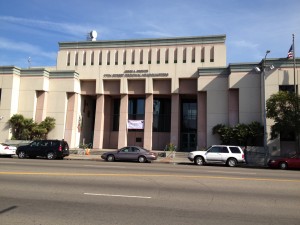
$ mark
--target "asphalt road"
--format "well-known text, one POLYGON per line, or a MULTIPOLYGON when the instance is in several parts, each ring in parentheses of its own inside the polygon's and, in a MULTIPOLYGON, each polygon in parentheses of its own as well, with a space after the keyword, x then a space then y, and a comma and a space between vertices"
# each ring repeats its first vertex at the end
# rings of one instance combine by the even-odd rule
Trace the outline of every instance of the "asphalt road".
POLYGON ((266 169, 236 168, 230 168, 222 166, 207 166, 199 167, 192 164, 180 165, 153 163, 141 164, 137 163, 93 161, 61 160, 26 159, 22 160, 18 159, 0 158, 0 225, 54 225, 75 225, 80 224, 85 225, 96 224, 113 225, 122 224, 155 225, 170 224, 174 225, 193 224, 220 224, 224 225, 251 224, 300 224, 300 171, 287 171, 266 169))

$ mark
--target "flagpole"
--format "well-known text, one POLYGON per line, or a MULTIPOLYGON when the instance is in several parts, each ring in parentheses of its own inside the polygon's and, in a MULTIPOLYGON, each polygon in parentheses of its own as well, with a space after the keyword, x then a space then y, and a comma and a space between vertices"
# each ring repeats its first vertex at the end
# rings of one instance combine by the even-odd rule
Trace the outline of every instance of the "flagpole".
POLYGON ((296 95, 298 95, 298 92, 296 84, 296 58, 295 49, 294 34, 292 34, 293 38, 293 64, 294 80, 294 90, 296 95))

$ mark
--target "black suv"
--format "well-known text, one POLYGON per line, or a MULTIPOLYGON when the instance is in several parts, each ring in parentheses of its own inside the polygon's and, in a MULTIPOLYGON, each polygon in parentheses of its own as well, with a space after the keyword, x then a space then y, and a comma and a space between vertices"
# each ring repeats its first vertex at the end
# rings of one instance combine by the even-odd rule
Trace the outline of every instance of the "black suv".
POLYGON ((45 157, 48 159, 62 159, 66 156, 69 156, 69 147, 67 142, 63 140, 36 140, 27 145, 19 146, 16 151, 16 153, 20 159, 27 157, 34 158, 38 156, 41 157, 45 157))

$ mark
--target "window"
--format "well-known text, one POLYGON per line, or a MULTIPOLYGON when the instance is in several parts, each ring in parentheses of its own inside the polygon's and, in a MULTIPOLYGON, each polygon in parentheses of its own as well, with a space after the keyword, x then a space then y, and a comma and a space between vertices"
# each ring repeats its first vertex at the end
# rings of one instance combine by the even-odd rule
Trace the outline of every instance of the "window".
POLYGON ((157 49, 157 64, 160 64, 160 49, 157 49))
POLYGON ((112 130, 114 131, 118 131, 119 129, 119 125, 120 109, 120 99, 114 99, 113 102, 113 113, 112 117, 113 123, 112 130))
POLYGON ((115 58, 114 56, 115 60, 115 65, 118 65, 118 51, 116 49, 115 54, 115 58))
POLYGON ((143 50, 140 50, 140 64, 143 64, 143 50))
POLYGON ((228 151, 227 147, 220 147, 220 153, 229 153, 229 149, 228 151))
POLYGON ((192 63, 195 63, 195 46, 192 50, 192 63))
POLYGON ((214 47, 211 47, 210 52, 210 62, 214 62, 214 47))
POLYGON ((76 52, 75 55, 75 66, 79 65, 78 64, 78 52, 76 52))
POLYGON ((94 65, 94 51, 92 51, 91 56, 91 65, 94 65))
POLYGON ((126 50, 124 50, 123 53, 123 65, 126 65, 126 56, 127 58, 126 50))
POLYGON ((107 65, 110 65, 110 51, 107 51, 107 65))
POLYGON ((133 65, 135 62, 135 50, 132 50, 131 59, 131 64, 133 65))
POLYGON ((237 147, 229 147, 231 152, 236 154, 240 154, 241 152, 239 148, 237 147))
POLYGON ((85 67, 86 63, 86 52, 84 50, 83 55, 83 64, 85 67))
POLYGON ((201 62, 205 62, 205 47, 202 47, 201 50, 201 56, 200 59, 201 57, 201 62))
POLYGON ((155 98, 153 102, 153 132, 170 132, 171 124, 171 100, 166 98, 155 98))
POLYGON ((144 120, 145 108, 145 99, 141 98, 131 98, 129 99, 128 112, 128 119, 131 120, 144 120))
POLYGON ((68 52, 67 55, 67 66, 70 66, 70 52, 68 52))
POLYGON ((150 49, 148 52, 148 64, 151 64, 151 57, 152 51, 150 49))
POLYGON ((183 63, 186 63, 187 51, 186 47, 185 49, 184 47, 183 54, 183 63))
POLYGON ((169 60, 169 50, 168 48, 165 52, 165 64, 168 64, 169 60))
POLYGON ((207 151, 210 153, 220 153, 221 152, 221 148, 219 147, 212 147, 207 151))
POLYGON ((99 65, 102 65, 102 51, 100 51, 99 54, 99 65))
POLYGON ((174 63, 178 63, 177 62, 178 48, 177 50, 177 47, 174 51, 174 63))
POLYGON ((295 93, 294 86, 295 85, 279 85, 279 91, 285 91, 291 93, 295 93))

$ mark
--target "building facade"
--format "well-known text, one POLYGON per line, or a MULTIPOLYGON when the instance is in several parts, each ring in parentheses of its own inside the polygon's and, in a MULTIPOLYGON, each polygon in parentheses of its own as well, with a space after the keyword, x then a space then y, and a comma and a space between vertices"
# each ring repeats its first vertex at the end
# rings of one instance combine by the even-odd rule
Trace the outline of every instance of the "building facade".
MULTIPOLYGON (((283 88, 287 88, 294 85, 293 62, 287 59, 269 59, 254 63, 226 64, 226 54, 225 35, 212 36, 106 41, 60 42, 56 67, 23 69, 12 66, 0 66, 0 73, 0 114, 1 142, 11 138, 11 133, 7 121, 11 116, 17 113, 40 122, 47 116, 54 117, 56 121, 55 129, 49 133, 49 138, 65 139, 73 149, 83 143, 87 144, 92 143, 94 149, 114 149, 129 145, 138 145, 153 150, 163 150, 168 143, 176 145, 178 151, 189 151, 206 147, 220 142, 219 137, 212 134, 212 128, 219 123, 233 126, 239 123, 249 123, 257 121, 264 125, 264 113, 263 100, 283 88), (254 67, 262 67, 262 64, 275 66, 263 73, 255 71, 254 67), (128 129, 128 122, 139 122, 139 126, 128 129)), ((269 148, 278 153, 288 146, 296 143, 284 143, 279 140, 268 141, 269 148)), ((267 128, 268 134, 273 121, 267 119, 267 128)), ((298 69, 296 73, 299 81, 298 69)))

